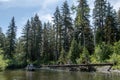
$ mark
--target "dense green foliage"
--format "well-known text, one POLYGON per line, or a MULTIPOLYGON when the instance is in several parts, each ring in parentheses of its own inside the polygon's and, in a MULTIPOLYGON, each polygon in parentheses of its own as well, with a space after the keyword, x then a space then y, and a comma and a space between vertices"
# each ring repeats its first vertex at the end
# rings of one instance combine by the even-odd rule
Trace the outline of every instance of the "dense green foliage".
POLYGON ((112 46, 104 43, 102 43, 102 44, 95 47, 95 51, 93 55, 91 55, 91 59, 92 63, 100 63, 107 62, 107 60, 111 57, 109 56, 113 54, 113 51, 112 46))
POLYGON ((14 52, 15 54, 16 42, 16 28, 17 28, 15 24, 15 21, 14 16, 11 20, 9 27, 8 25, 7 38, 6 50, 6 54, 8 58, 13 58, 14 52))
POLYGON ((67 58, 68 59, 70 63, 76 63, 76 60, 79 56, 79 48, 76 40, 74 39, 73 38, 71 45, 67 58))
POLYGON ((0 71, 5 70, 8 65, 8 60, 5 59, 3 54, 5 53, 3 51, 0 47, 0 71))
POLYGON ((94 4, 93 15, 94 26, 95 30, 94 28, 95 32, 94 30, 95 38, 95 46, 96 44, 97 43, 102 43, 100 42, 104 41, 104 29, 103 29, 105 24, 104 24, 106 16, 107 3, 106 0, 95 0, 94 4))
POLYGON ((114 52, 113 53, 110 57, 110 60, 109 61, 115 64, 115 65, 117 65, 112 68, 119 69, 120 69, 120 40, 119 42, 115 42, 113 48, 114 52))
POLYGON ((90 9, 88 5, 86 0, 79 0, 78 3, 79 3, 77 7, 76 6, 77 10, 76 9, 77 12, 75 20, 75 24, 74 22, 75 26, 75 31, 74 29, 75 35, 74 34, 75 38, 80 45, 86 47, 90 53, 91 54, 94 48, 93 42, 93 38, 92 29, 90 27, 90 23, 89 19, 90 15, 89 16, 90 9))
POLYGON ((69 5, 68 4, 66 0, 63 4, 61 14, 62 12, 62 25, 63 33, 62 31, 63 39, 63 47, 66 52, 68 52, 70 47, 70 43, 72 38, 71 37, 71 33, 73 28, 72 25, 72 19, 70 13, 69 5))
POLYGON ((80 53, 80 57, 81 58, 77 59, 77 63, 80 64, 86 64, 90 63, 90 56, 88 51, 87 48, 84 47, 82 53, 81 55, 80 53))
POLYGON ((65 48, 62 48, 59 59, 59 62, 58 63, 62 64, 66 64, 67 62, 66 53, 64 49, 65 48))
POLYGON ((65 1, 62 6, 61 9, 57 6, 53 15, 53 23, 48 22, 43 24, 42 23, 39 16, 37 14, 29 20, 27 22, 24 27, 22 32, 22 36, 17 39, 16 38, 16 26, 14 16, 12 19, 8 28, 6 36, 3 32, 1 28, 0 29, 0 70, 4 70, 7 66, 9 68, 24 67, 28 64, 32 63, 39 66, 41 64, 78 64, 99 63, 114 63, 117 65, 113 68, 117 68, 120 69, 120 17, 120 10, 117 12, 114 10, 110 3, 105 0, 95 0, 92 19, 93 17, 93 23, 91 28, 90 21, 90 9, 88 3, 87 5, 87 0, 78 0, 78 5, 72 7, 72 10, 74 10, 75 19, 72 19, 71 15, 71 11, 68 3, 65 1))
POLYGON ((54 34, 56 34, 55 38, 56 36, 55 42, 56 56, 56 61, 58 58, 61 50, 62 44, 62 39, 63 41, 62 36, 63 38, 62 31, 63 33, 62 26, 62 17, 58 6, 57 5, 56 10, 54 14, 54 19, 53 17, 54 21, 54 22, 56 33, 54 34))

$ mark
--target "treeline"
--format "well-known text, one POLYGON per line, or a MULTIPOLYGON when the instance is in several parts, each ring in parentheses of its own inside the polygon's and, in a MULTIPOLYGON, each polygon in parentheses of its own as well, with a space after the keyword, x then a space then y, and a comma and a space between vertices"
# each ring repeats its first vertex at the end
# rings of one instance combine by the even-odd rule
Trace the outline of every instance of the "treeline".
POLYGON ((93 14, 94 15, 90 16, 90 9, 88 3, 87 5, 87 0, 78 0, 78 4, 77 6, 73 6, 70 8, 66 0, 60 9, 58 6, 57 6, 55 11, 53 15, 53 23, 48 22, 43 24, 42 23, 38 15, 37 14, 26 22, 22 32, 22 36, 17 39, 16 38, 16 34, 17 28, 14 17, 12 19, 9 26, 8 27, 7 34, 5 35, 0 27, 0 52, 3 57, 0 57, 3 60, 5 67, 7 66, 12 68, 17 67, 21 67, 25 66, 30 63, 32 63, 36 65, 45 64, 70 64, 91 63, 112 62, 113 62, 117 64, 116 68, 120 68, 117 66, 120 65, 120 61, 116 59, 120 59, 120 9, 117 13, 116 11, 107 0, 95 0, 94 5, 93 14), (93 24, 91 25, 90 17, 94 18, 93 19, 93 24), (71 16, 72 14, 76 15, 75 19, 74 20, 71 16))

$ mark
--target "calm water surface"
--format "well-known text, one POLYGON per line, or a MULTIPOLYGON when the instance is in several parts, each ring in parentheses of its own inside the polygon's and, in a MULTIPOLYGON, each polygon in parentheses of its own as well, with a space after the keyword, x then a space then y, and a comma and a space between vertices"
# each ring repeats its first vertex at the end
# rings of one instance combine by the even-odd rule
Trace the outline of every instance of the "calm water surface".
POLYGON ((78 72, 70 72, 60 71, 44 70, 40 70, 32 72, 30 72, 22 70, 16 70, 12 71, 8 71, 0 72, 0 80, 120 80, 120 74, 116 73, 94 73, 78 72))

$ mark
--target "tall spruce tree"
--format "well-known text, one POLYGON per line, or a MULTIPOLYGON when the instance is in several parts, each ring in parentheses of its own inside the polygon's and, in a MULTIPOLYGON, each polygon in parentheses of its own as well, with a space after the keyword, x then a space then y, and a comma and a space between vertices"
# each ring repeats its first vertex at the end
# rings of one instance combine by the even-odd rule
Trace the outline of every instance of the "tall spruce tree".
POLYGON ((34 18, 31 19, 31 32, 30 30, 31 38, 31 60, 34 61, 41 59, 40 58, 41 51, 42 41, 42 24, 40 20, 39 19, 38 15, 36 14, 34 18))
POLYGON ((44 23, 43 35, 42 40, 43 40, 42 49, 42 56, 43 62, 47 62, 48 60, 49 55, 48 57, 49 52, 49 42, 48 37, 49 33, 47 32, 49 32, 47 26, 47 25, 48 24, 44 23))
MULTIPOLYGON (((86 0, 78 0, 78 4, 79 3, 77 7, 76 8, 77 11, 75 21, 75 37, 78 43, 80 40, 78 39, 82 36, 81 35, 83 36, 84 32, 83 29, 85 25, 89 25, 89 19, 90 15, 89 14, 90 10, 86 0)), ((85 40, 81 40, 83 41, 85 40)), ((81 42, 83 43, 85 42, 81 42)))
POLYGON ((28 20, 23 30, 23 39, 25 44, 24 48, 25 47, 26 58, 28 59, 25 59, 31 61, 29 62, 39 61, 40 60, 40 56, 42 51, 42 24, 40 20, 39 19, 38 15, 36 14, 35 16, 31 18, 31 21, 28 20))
POLYGON ((108 3, 107 8, 107 13, 105 21, 104 30, 104 37, 105 41, 107 44, 111 44, 117 41, 118 34, 118 30, 117 25, 118 27, 117 22, 117 15, 115 11, 111 5, 109 4, 111 3, 108 3))
POLYGON ((70 43, 72 39, 71 38, 71 31, 73 30, 72 23, 72 19, 70 15, 70 10, 67 2, 66 0, 63 4, 62 9, 62 26, 63 32, 62 33, 64 41, 63 39, 64 44, 63 42, 63 47, 66 52, 70 51, 69 50, 70 43))
POLYGON ((47 63, 51 61, 56 61, 57 60, 56 49, 56 45, 55 47, 56 43, 56 37, 54 36, 56 36, 55 32, 55 28, 53 26, 49 21, 48 23, 44 23, 44 26, 42 38, 42 48, 43 46, 42 51, 42 58, 44 63, 47 63))
POLYGON ((56 55, 55 44, 56 46, 56 42, 55 38, 56 40, 55 33, 55 29, 54 25, 53 25, 49 22, 48 21, 47 26, 49 31, 48 32, 49 36, 48 34, 49 47, 49 61, 53 61, 54 60, 55 62, 58 57, 58 55, 56 55))
POLYGON ((39 59, 40 61, 40 57, 42 49, 41 50, 42 42, 42 24, 40 20, 39 19, 38 15, 36 13, 34 20, 35 20, 35 24, 37 24, 35 26, 37 27, 37 31, 35 32, 37 32, 36 39, 36 52, 37 56, 36 56, 38 61, 39 59))
POLYGON ((15 52, 16 44, 16 34, 17 26, 15 25, 15 21, 14 16, 11 21, 9 27, 8 25, 7 37, 8 45, 7 43, 7 48, 6 51, 7 49, 6 54, 9 58, 12 58, 15 52))
POLYGON ((79 0, 78 3, 79 3, 77 7, 77 12, 75 20, 75 32, 74 30, 75 34, 74 35, 76 40, 80 45, 85 47, 90 51, 92 51, 93 47, 93 43, 92 38, 93 37, 91 28, 90 27, 90 23, 89 19, 90 15, 89 16, 90 9, 88 5, 86 0, 79 0))
POLYGON ((23 30, 23 37, 22 35, 23 38, 24 44, 25 42, 24 49, 26 61, 26 64, 29 59, 30 61, 29 57, 30 59, 30 31, 31 25, 29 20, 28 20, 23 30))
POLYGON ((78 57, 79 59, 79 49, 77 41, 74 39, 73 39, 71 44, 69 52, 67 56, 68 60, 68 63, 75 63, 73 64, 77 63, 76 60, 78 57))
POLYGON ((97 43, 102 43, 100 42, 104 41, 104 30, 103 32, 105 22, 106 14, 107 5, 106 2, 107 4, 106 0, 95 0, 94 4, 93 15, 93 19, 94 23, 95 33, 94 32, 95 36, 95 40, 94 38, 95 42, 95 46, 96 44, 97 43))
POLYGON ((55 32, 56 36, 56 42, 55 40, 56 44, 56 46, 55 44, 56 48, 55 51, 56 49, 56 60, 57 60, 61 50, 62 46, 62 17, 60 13, 59 7, 57 5, 56 10, 54 14, 54 23, 56 34, 55 32))

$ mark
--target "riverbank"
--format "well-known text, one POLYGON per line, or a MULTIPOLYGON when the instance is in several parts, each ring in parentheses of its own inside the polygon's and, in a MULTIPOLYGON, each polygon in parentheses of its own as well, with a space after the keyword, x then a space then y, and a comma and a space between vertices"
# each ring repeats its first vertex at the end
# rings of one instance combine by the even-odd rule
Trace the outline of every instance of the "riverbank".
POLYGON ((100 72, 100 73, 120 73, 120 70, 117 70, 117 69, 112 69, 112 68, 110 69, 110 66, 104 66, 104 67, 94 67, 94 68, 92 67, 92 69, 89 71, 89 70, 88 71, 86 67, 83 67, 81 68, 81 67, 78 67, 76 68, 77 67, 67 68, 67 67, 41 67, 40 69, 58 70, 59 71, 60 70, 60 71, 74 71, 74 72, 100 72), (110 70, 109 69, 110 69, 110 70), (109 71, 108 71, 109 70, 109 71))
POLYGON ((110 69, 108 72, 109 66, 105 66, 103 67, 98 67, 96 68, 96 72, 109 73, 120 73, 120 70, 116 69, 110 69))

